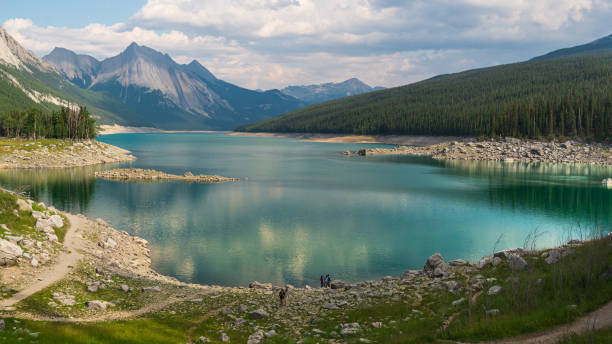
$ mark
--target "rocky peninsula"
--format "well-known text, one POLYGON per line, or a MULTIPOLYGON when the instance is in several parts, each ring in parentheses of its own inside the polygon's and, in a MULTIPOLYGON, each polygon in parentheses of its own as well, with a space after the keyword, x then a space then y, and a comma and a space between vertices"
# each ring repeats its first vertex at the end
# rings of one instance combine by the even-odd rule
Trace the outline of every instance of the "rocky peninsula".
POLYGON ((4 169, 11 168, 56 168, 75 167, 118 162, 132 161, 136 159, 129 151, 104 143, 92 140, 74 141, 70 140, 48 139, 37 140, 15 139, 2 138, 0 141, 0 168, 4 169))
POLYGON ((187 182, 214 183, 220 183, 241 180, 238 178, 231 178, 214 175, 195 175, 190 172, 185 172, 183 176, 175 175, 149 169, 127 168, 122 169, 115 169, 95 172, 95 177, 105 179, 131 181, 129 180, 148 181, 181 180, 187 182))
POLYGON ((522 140, 511 138, 507 138, 503 140, 492 140, 482 141, 472 140, 465 142, 456 141, 418 147, 414 146, 399 146, 392 148, 378 148, 362 149, 355 152, 345 151, 345 155, 357 154, 364 155, 399 154, 430 156, 435 159, 466 160, 484 160, 510 162, 540 162, 594 164, 599 165, 612 165, 612 145, 602 143, 588 143, 573 141, 560 142, 552 141, 548 142, 529 140, 522 140))

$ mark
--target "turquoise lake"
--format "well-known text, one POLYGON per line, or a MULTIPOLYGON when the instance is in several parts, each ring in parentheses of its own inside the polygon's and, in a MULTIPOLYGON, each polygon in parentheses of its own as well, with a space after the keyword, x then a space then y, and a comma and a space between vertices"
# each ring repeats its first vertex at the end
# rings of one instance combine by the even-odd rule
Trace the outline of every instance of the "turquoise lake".
POLYGON ((530 233, 537 230, 539 247, 553 246, 597 228, 607 230, 612 223, 612 190, 602 186, 601 179, 612 176, 612 168, 581 165, 438 161, 422 157, 400 156, 344 156, 340 152, 374 145, 306 142, 294 139, 228 136, 221 133, 195 134, 124 134, 101 136, 98 140, 131 150, 138 160, 134 162, 76 169, 0 171, 0 184, 4 187, 26 191, 31 197, 66 211, 102 218, 114 227, 145 238, 150 242, 154 267, 160 272, 188 282, 225 285, 245 285, 252 281, 317 285, 319 276, 328 273, 334 278, 349 281, 379 278, 388 275, 398 276, 406 269, 420 269, 429 255, 439 251, 447 260, 458 258, 475 259, 500 249, 522 246, 530 233), (181 181, 140 183, 97 180, 91 176, 95 170, 137 166, 181 175, 186 171, 249 179, 243 181, 219 184, 185 183, 181 181))

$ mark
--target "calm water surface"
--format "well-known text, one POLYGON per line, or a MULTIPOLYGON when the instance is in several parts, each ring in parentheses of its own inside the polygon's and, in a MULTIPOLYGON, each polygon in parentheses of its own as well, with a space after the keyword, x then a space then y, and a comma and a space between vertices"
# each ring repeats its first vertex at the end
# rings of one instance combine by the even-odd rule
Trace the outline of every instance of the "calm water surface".
POLYGON ((330 273, 335 278, 351 281, 398 275, 408 268, 421 268, 429 254, 440 251, 446 259, 475 258, 491 253, 499 238, 497 249, 522 246, 529 233, 536 230, 541 234, 537 242, 540 247, 555 245, 566 240, 577 228, 609 227, 612 222, 612 191, 599 184, 602 178, 612 176, 612 168, 543 164, 463 162, 441 162, 426 158, 403 156, 346 157, 339 153, 347 149, 354 150, 365 145, 308 142, 278 138, 232 137, 221 134, 122 134, 99 137, 102 141, 131 150, 139 159, 133 163, 64 170, 0 171, 0 184, 9 188, 27 190, 33 198, 67 211, 103 218, 114 227, 150 240, 154 266, 159 271, 189 282, 228 285, 244 285, 251 281, 317 285, 319 274, 330 273), (90 177, 95 170, 130 166, 155 169, 180 175, 186 171, 235 177, 247 177, 247 181, 212 185, 180 182, 134 183, 99 180, 90 177))

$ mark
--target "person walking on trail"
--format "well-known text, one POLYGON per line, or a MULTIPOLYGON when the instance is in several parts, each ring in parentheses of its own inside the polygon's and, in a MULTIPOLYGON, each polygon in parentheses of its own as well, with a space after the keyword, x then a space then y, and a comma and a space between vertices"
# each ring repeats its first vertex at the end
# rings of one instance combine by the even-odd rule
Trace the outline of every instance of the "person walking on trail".
POLYGON ((329 275, 328 273, 327 278, 327 286, 329 289, 331 285, 331 281, 332 279, 329 275))
POLYGON ((320 278, 320 287, 323 288, 326 286, 325 280, 323 275, 321 275, 320 278))
POLYGON ((279 293, 280 304, 281 306, 285 305, 286 296, 286 292, 285 289, 281 289, 279 293))

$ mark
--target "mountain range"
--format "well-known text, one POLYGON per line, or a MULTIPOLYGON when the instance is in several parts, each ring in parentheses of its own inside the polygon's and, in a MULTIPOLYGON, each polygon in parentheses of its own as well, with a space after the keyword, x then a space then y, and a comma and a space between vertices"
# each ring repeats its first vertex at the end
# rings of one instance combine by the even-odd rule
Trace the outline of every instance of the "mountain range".
POLYGON ((312 104, 340 98, 375 91, 385 89, 382 87, 371 87, 356 78, 352 78, 339 83, 328 83, 303 86, 289 86, 281 89, 281 92, 301 100, 308 104, 312 104))
POLYGON ((24 48, 0 27, 0 111, 21 110, 34 107, 49 110, 64 106, 87 105, 100 124, 115 124, 180 130, 189 129, 234 129, 237 125, 268 119, 311 103, 316 99, 320 101, 333 99, 344 95, 370 91, 370 87, 354 78, 342 83, 292 87, 283 90, 253 91, 232 84, 217 78, 207 69, 195 60, 188 64, 178 64, 168 55, 147 47, 133 43, 116 56, 101 60, 58 47, 41 59, 24 48), (298 88, 305 89, 294 96, 290 93, 298 88))

